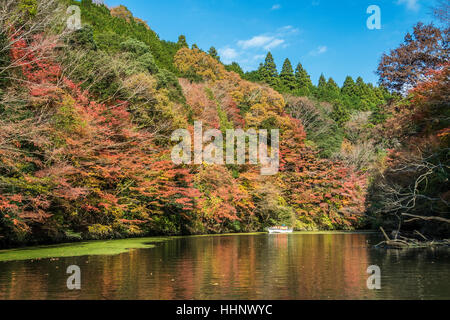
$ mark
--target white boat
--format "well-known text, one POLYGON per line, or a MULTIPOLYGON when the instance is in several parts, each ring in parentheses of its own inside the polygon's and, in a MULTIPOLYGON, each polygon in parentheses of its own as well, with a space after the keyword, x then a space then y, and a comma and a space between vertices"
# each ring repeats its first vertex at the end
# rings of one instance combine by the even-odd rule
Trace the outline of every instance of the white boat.
POLYGON ((293 229, 292 228, 284 227, 273 227, 268 229, 269 234, 283 234, 292 233, 293 231, 293 229))

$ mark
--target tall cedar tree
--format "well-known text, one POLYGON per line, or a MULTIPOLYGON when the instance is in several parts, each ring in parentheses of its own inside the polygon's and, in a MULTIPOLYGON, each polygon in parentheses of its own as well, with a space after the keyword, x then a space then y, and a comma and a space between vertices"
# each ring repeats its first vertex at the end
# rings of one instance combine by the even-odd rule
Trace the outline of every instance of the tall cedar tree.
POLYGON ((291 63, 289 59, 285 59, 282 70, 280 74, 281 85, 284 92, 290 92, 294 90, 296 86, 294 73, 293 70, 291 63))
POLYGON ((356 87, 355 82, 351 76, 347 76, 344 82, 343 86, 341 90, 342 94, 347 96, 352 97, 356 95, 356 87))
POLYGON ((316 93, 316 98, 320 100, 324 100, 326 99, 327 85, 327 81, 324 75, 322 73, 319 79, 317 88, 316 93))
POLYGON ((313 85, 310 76, 300 63, 299 63, 296 68, 295 75, 297 91, 298 95, 303 96, 309 96, 313 87, 313 85))
POLYGON ((326 97, 328 101, 333 101, 339 99, 340 95, 340 89, 336 82, 330 77, 327 83, 326 97))
POLYGON ((259 71, 261 80, 266 83, 272 86, 272 87, 276 87, 278 83, 278 73, 277 68, 272 55, 269 51, 266 57, 265 62, 261 67, 259 71))

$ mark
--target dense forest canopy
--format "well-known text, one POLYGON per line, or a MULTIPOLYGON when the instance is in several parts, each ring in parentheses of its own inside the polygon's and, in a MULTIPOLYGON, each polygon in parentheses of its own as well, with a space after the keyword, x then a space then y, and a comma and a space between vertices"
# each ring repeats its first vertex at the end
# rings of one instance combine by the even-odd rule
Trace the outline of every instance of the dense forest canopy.
MULTIPOLYGON (((189 43, 182 34, 176 43, 161 40, 146 22, 136 17, 124 6, 112 8, 91 1, 47 0, 5 0, 0 6, 0 246, 47 242, 141 236, 260 231, 277 224, 291 225, 297 230, 347 230, 384 225, 392 229, 402 226, 441 236, 448 235, 449 163, 448 28, 418 24, 400 47, 383 56, 379 65, 380 87, 367 83, 361 78, 347 77, 342 87, 322 74, 316 86, 301 63, 293 64, 286 58, 279 73, 271 52, 257 70, 245 73, 237 62, 225 66, 214 46, 206 52, 189 43), (193 131, 194 121, 202 121, 205 126, 224 132, 229 129, 280 129, 280 172, 274 176, 262 177, 258 165, 176 165, 171 160, 171 132, 181 128, 193 131), (77 5, 81 9, 82 29, 67 31, 63 18, 69 5, 77 5)), ((446 17, 438 7, 435 12, 445 25, 446 17)))

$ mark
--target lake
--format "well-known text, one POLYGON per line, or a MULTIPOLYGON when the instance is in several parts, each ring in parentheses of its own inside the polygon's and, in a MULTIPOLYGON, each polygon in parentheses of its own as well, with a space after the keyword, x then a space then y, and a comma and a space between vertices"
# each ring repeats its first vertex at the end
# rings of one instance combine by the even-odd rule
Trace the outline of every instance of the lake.
POLYGON ((231 299, 258 300, 274 299, 278 300, 315 299, 450 299, 450 248, 391 251, 372 247, 381 240, 378 234, 368 233, 295 233, 287 235, 254 234, 138 239, 96 242, 16 250, 0 251, 0 299, 137 299, 141 300, 178 299, 188 300, 231 299), (370 290, 367 286, 367 268, 373 265, 379 266, 381 271, 381 290, 370 290), (79 266, 81 271, 81 290, 69 290, 66 283, 69 276, 66 271, 70 265, 79 266))

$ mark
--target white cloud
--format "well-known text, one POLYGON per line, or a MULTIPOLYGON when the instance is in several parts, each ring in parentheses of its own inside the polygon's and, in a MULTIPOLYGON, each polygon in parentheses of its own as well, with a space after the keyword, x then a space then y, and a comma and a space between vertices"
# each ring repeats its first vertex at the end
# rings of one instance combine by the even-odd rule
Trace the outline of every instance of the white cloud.
POLYGON ((225 63, 230 63, 234 61, 232 60, 236 58, 240 55, 239 54, 235 49, 226 47, 228 48, 225 48, 219 49, 219 54, 224 62, 225 63))
POLYGON ((269 36, 260 35, 252 38, 248 40, 242 40, 238 41, 238 46, 242 47, 243 49, 254 48, 263 47, 274 40, 276 38, 269 36))
POLYGON ((405 4, 407 8, 408 9, 414 11, 418 11, 420 7, 419 2, 419 0, 397 0, 397 5, 401 5, 405 4))
POLYGON ((280 35, 282 34, 286 35, 299 33, 300 31, 301 30, 290 25, 286 25, 288 26, 284 26, 278 29, 277 31, 280 35))
POLYGON ((284 26, 278 29, 280 31, 288 31, 294 28, 290 25, 286 25, 288 26, 284 26))
POLYGON ((256 60, 260 60, 265 58, 267 56, 264 54, 261 54, 257 55, 253 56, 253 58, 251 59, 256 60))
POLYGON ((318 53, 321 54, 327 52, 327 47, 325 46, 320 46, 318 49, 318 53))
POLYGON ((270 50, 277 47, 285 42, 285 40, 279 39, 275 39, 269 43, 265 46, 264 45, 264 49, 269 50, 270 50))
POLYGON ((238 41, 238 46, 239 46, 245 50, 245 49, 254 48, 264 48, 265 50, 269 50, 275 48, 279 46, 285 42, 285 40, 281 39, 271 36, 260 35, 252 38, 248 40, 242 40, 238 41))
POLYGON ((320 55, 327 52, 328 50, 327 46, 318 46, 316 49, 310 52, 310 55, 315 56, 320 55))
POLYGON ((277 10, 281 8, 281 5, 279 4, 274 4, 271 9, 272 10, 277 10))

